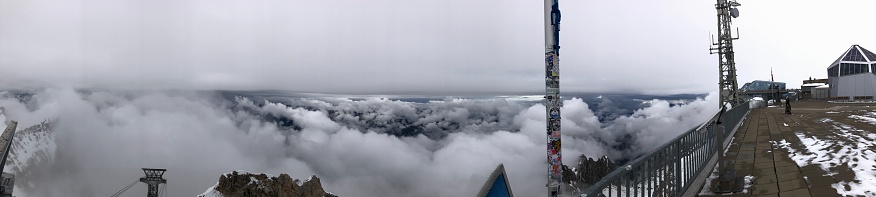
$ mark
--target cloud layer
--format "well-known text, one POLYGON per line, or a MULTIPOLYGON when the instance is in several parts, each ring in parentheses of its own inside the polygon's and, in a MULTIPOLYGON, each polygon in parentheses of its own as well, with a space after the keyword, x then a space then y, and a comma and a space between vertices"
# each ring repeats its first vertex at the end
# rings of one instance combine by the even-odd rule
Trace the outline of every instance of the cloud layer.
MULTIPOLYGON (((72 86, 78 88, 241 90, 274 89, 315 92, 372 94, 439 93, 514 93, 543 91, 544 37, 543 2, 520 0, 444 1, 438 0, 407 2, 381 0, 369 2, 351 0, 325 1, 277 1, 189 0, 182 2, 163 0, 114 1, 110 0, 49 0, 45 1, 0 1, 0 63, 0 84, 35 87, 54 86, 72 86)), ((561 4, 563 13, 562 59, 564 91, 599 92, 700 93, 716 89, 713 77, 715 56, 704 52, 707 31, 714 31, 714 2, 685 0, 669 2, 593 2, 565 1, 561 4), (659 72, 662 78, 683 80, 650 80, 659 72), (618 11, 626 11, 637 15, 618 15, 618 11), (650 29, 646 35, 640 29, 650 29)))
MULTIPOLYGON (((420 103, 383 99, 310 98, 289 98, 283 101, 254 100, 244 96, 227 99, 212 92, 115 92, 95 91, 79 92, 68 89, 48 89, 36 93, 24 102, 10 93, 3 94, 0 105, 5 107, 7 117, 28 126, 48 118, 57 121, 55 138, 59 151, 52 179, 42 180, 47 189, 27 192, 35 196, 61 196, 65 195, 90 196, 111 194, 142 175, 141 167, 167 168, 168 192, 175 196, 197 195, 215 183, 221 174, 233 170, 278 174, 289 173, 294 177, 302 178, 315 174, 321 177, 327 190, 342 196, 469 196, 475 194, 493 167, 504 162, 514 191, 520 196, 534 196, 546 193, 545 110, 543 105, 503 99, 449 99, 420 103)), ((571 163, 580 153, 592 157, 607 155, 615 159, 629 158, 644 153, 703 121, 717 111, 713 94, 684 105, 671 105, 666 101, 649 101, 651 106, 602 124, 582 99, 565 100, 563 109, 564 162, 571 163)), ((127 192, 145 192, 141 185, 127 192)))

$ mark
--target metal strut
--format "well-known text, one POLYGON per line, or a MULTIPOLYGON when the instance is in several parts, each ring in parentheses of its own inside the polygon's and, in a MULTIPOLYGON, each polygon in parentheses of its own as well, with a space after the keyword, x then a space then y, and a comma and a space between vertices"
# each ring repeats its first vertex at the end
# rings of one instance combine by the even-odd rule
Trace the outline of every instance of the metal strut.
POLYGON ((561 15, 558 6, 558 0, 544 0, 545 40, 545 70, 546 76, 545 81, 546 91, 545 100, 547 124, 547 159, 549 164, 548 175, 548 189, 551 196, 557 196, 561 195, 562 171, 561 144, 561 135, 560 110, 561 104, 559 86, 559 36, 561 15))
POLYGON ((147 197, 159 197, 159 184, 166 184, 167 180, 162 177, 166 170, 167 169, 159 169, 143 168, 143 170, 146 175, 145 177, 140 178, 139 182, 145 182, 148 186, 148 190, 147 197))
POLYGON ((117 192, 114 194, 110 196, 112 197, 117 197, 131 188, 137 183, 140 181, 138 180, 136 180, 134 181, 117 192))
POLYGON ((732 18, 738 17, 738 11, 736 7, 742 5, 733 0, 717 0, 715 8, 717 12, 718 24, 718 28, 717 43, 712 39, 712 46, 710 49, 710 54, 719 54, 719 90, 720 98, 719 107, 729 104, 734 107, 739 104, 743 103, 742 99, 738 94, 738 85, 737 81, 733 45, 732 41, 740 38, 733 38, 731 26, 732 18))

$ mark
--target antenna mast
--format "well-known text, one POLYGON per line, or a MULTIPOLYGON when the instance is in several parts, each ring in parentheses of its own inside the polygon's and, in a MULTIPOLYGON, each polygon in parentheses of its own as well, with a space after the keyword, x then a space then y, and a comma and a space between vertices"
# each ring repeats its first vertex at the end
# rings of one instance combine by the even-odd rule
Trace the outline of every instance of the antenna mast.
POLYGON ((718 25, 718 35, 717 42, 712 41, 712 48, 710 48, 710 54, 719 54, 719 89, 720 98, 719 107, 729 104, 735 106, 742 103, 742 99, 738 94, 738 85, 736 77, 736 71, 732 41, 740 38, 733 38, 731 27, 732 18, 738 17, 739 13, 736 7, 742 5, 733 0, 718 0, 714 7, 717 11, 718 25))
POLYGON ((545 37, 545 67, 546 79, 545 77, 546 92, 545 101, 547 121, 547 157, 549 165, 548 188, 551 197, 559 196, 561 192, 560 188, 562 181, 562 176, 561 143, 560 105, 559 82, 559 41, 560 21, 561 15, 558 6, 558 0, 544 0, 544 7, 545 37))

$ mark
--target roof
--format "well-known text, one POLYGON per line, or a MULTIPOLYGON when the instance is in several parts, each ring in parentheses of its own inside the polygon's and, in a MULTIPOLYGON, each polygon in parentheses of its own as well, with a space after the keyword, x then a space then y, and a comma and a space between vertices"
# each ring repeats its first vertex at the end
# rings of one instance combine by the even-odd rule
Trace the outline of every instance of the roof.
POLYGON ((499 164, 496 169, 495 169, 482 187, 477 197, 512 197, 514 196, 509 183, 503 164, 499 164))
POLYGON ((824 85, 827 85, 824 83, 811 83, 809 84, 803 84, 802 87, 816 87, 824 85))
POLYGON ((758 80, 754 80, 751 82, 757 82, 772 83, 780 83, 784 84, 786 82, 774 81, 758 80))
POLYGON ((858 62, 865 63, 872 62, 876 62, 876 54, 856 44, 847 49, 836 61, 835 61, 830 65, 833 66, 842 61, 858 62))

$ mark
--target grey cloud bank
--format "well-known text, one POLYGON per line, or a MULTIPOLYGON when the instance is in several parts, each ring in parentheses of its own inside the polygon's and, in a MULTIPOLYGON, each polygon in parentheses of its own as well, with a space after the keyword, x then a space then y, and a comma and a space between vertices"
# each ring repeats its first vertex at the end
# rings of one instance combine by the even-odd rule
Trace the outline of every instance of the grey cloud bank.
MULTIPOLYGON (((511 93, 543 91, 543 31, 541 2, 531 1, 257 1, 165 1, 51 0, 47 1, 0 1, 0 69, 0 84, 6 86, 132 89, 225 89, 233 90, 272 89, 313 92, 367 94, 436 93, 511 93)), ((562 52, 562 88, 568 92, 615 92, 668 94, 709 92, 715 89, 716 57, 707 54, 706 34, 714 29, 714 16, 711 1, 683 1, 591 2, 563 1, 562 52)), ((748 58, 745 50, 739 50, 740 59, 748 58)))
MULTIPOLYGON (((235 1, 226 0, 148 1, 74 0, 20 1, 2 0, 0 6, 0 84, 6 87, 57 87, 135 89, 164 89, 291 90, 311 92, 364 94, 443 93, 514 93, 543 91, 543 28, 541 2, 517 0, 457 1, 235 1)), ((711 92, 716 89, 717 57, 708 53, 707 34, 716 30, 713 1, 682 0, 678 1, 562 1, 561 47, 562 86, 565 92, 616 92, 662 94, 711 92)), ((778 0, 774 1, 742 1, 741 17, 734 20, 743 38, 735 43, 740 83, 758 79, 768 79, 768 68, 774 67, 776 79, 794 87, 808 77, 824 78, 826 66, 852 44, 868 47, 876 46, 876 38, 867 34, 876 28, 865 24, 875 2, 865 0, 828 2, 778 0)))
MULTIPOLYGON (((286 103, 255 101, 242 97, 229 100, 210 93, 172 92, 114 92, 100 91, 76 92, 69 89, 46 89, 35 94, 30 100, 23 102, 7 93, 0 95, 0 106, 5 106, 7 119, 19 120, 22 125, 33 125, 45 119, 57 121, 55 136, 58 151, 54 163, 45 168, 52 170, 51 177, 33 181, 44 189, 23 192, 22 196, 98 196, 113 193, 142 174, 137 169, 144 167, 168 168, 169 194, 183 196, 199 194, 214 184, 222 173, 238 170, 276 174, 287 173, 302 179, 314 174, 322 178, 325 189, 342 196, 465 196, 474 194, 493 167, 504 162, 516 193, 525 196, 544 194, 546 178, 544 106, 500 99, 475 100, 461 99, 416 103, 378 99, 354 100, 339 98, 323 98, 289 99, 286 103), (441 131, 445 135, 431 135, 427 132, 411 135, 397 135, 380 129, 395 125, 392 120, 409 120, 408 125, 441 131), (280 117, 293 121, 290 125, 267 117, 280 117)), ((714 94, 683 105, 670 106, 667 101, 651 100, 651 106, 618 118, 611 122, 600 123, 582 99, 573 99, 564 101, 564 163, 574 162, 580 154, 595 157, 606 155, 616 159, 633 157, 656 147, 680 133, 702 122, 717 111, 714 94), (612 148, 621 142, 617 139, 627 135, 632 136, 629 148, 621 149, 612 148)), ((137 187, 128 192, 142 193, 145 188, 137 187)))

